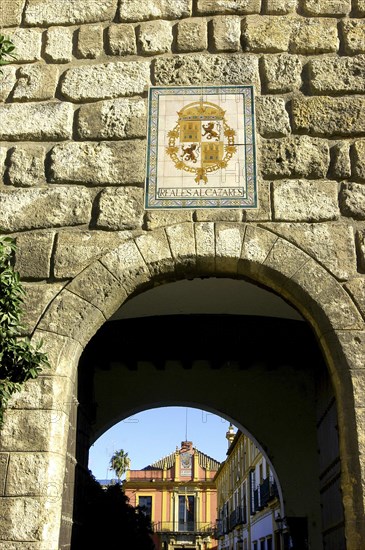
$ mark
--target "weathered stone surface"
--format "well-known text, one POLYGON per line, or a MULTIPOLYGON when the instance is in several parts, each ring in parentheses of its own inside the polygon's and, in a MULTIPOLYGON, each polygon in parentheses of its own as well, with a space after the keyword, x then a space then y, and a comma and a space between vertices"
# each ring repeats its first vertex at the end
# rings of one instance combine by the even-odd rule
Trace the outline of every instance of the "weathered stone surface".
POLYGON ((110 318, 125 300, 127 295, 121 284, 109 271, 106 267, 99 262, 94 262, 69 284, 67 288, 69 290, 92 304, 100 310, 106 319, 110 318))
POLYGON ((237 268, 241 255, 243 240, 245 232, 245 225, 232 224, 220 222, 215 224, 216 230, 216 270, 221 273, 237 273, 237 268))
POLYGON ((30 65, 21 67, 18 72, 18 80, 14 90, 13 97, 16 100, 26 100, 30 101, 35 100, 46 100, 54 97, 58 80, 58 71, 56 67, 48 65, 42 65, 30 65))
POLYGON ((227 222, 235 222, 242 221, 242 210, 237 209, 226 209, 228 210, 220 209, 215 210, 211 209, 200 209, 194 212, 194 220, 201 222, 220 222, 218 221, 227 222))
POLYGON ((205 222, 201 223, 195 223, 194 226, 196 245, 197 262, 196 264, 198 272, 205 273, 214 272, 215 268, 215 225, 211 222, 205 222))
POLYGON ((258 62, 257 57, 247 55, 233 54, 228 57, 224 55, 211 55, 198 54, 182 56, 177 55, 172 58, 157 58, 154 67, 154 75, 157 85, 183 85, 207 83, 222 84, 239 84, 248 83, 259 86, 258 62))
POLYGON ((242 34, 243 46, 245 50, 253 52, 284 52, 288 50, 293 24, 291 19, 283 18, 272 16, 251 15, 246 17, 242 23, 242 34))
POLYGON ((54 187, 49 189, 37 189, 31 188, 27 189, 5 190, 0 192, 0 209, 2 213, 0 220, 0 229, 9 232, 14 232, 27 229, 46 228, 63 226, 84 224, 90 221, 92 201, 89 191, 83 188, 54 187))
POLYGON ((39 329, 69 337, 77 341, 82 345, 86 344, 105 321, 104 317, 100 310, 85 300, 69 291, 66 288, 56 297, 42 318, 38 326, 39 329))
POLYGON ((37 29, 30 29, 21 28, 13 30, 8 30, 7 35, 12 41, 16 47, 14 51, 17 63, 37 61, 37 60, 41 59, 41 50, 42 32, 37 29))
POLYGON ((99 199, 97 216, 96 221, 96 227, 111 230, 120 230, 142 228, 144 211, 143 194, 143 189, 131 187, 118 188, 103 189, 99 199))
POLYGON ((292 110, 293 126, 294 130, 305 131, 310 134, 338 136, 342 135, 347 136, 365 133, 365 98, 361 97, 341 97, 336 98, 328 97, 314 97, 308 98, 300 97, 293 99, 292 106, 292 110))
POLYGON ((294 180, 273 181, 273 205, 274 219, 281 221, 302 221, 309 222, 333 220, 339 218, 339 211, 337 199, 337 182, 328 180, 316 181, 294 180))
POLYGON ((127 2, 120 2, 119 9, 119 18, 123 21, 141 21, 160 18, 167 19, 177 19, 191 15, 192 4, 192 0, 175 0, 172 2, 169 0, 151 0, 148 2, 142 2, 139 0, 130 0, 127 2))
POLYGON ((130 240, 122 244, 116 249, 101 258, 102 264, 122 283, 128 294, 134 291, 140 285, 147 282, 150 278, 150 273, 146 264, 139 250, 134 241, 130 240))
POLYGON ((241 254, 241 258, 238 265, 238 273, 246 275, 256 273, 261 270, 261 266, 264 262, 278 237, 272 233, 252 225, 248 225, 245 234, 241 254))
POLYGON ((216 51, 229 51, 233 52, 241 49, 240 39, 241 35, 241 19, 237 16, 218 16, 213 19, 213 45, 216 51))
MULTIPOLYGON (((23 282, 22 285, 26 293, 26 299, 23 306, 22 323, 25 328, 25 333, 29 334, 33 331, 45 310, 49 304, 62 289, 64 283, 45 284, 47 283, 37 283, 33 282, 31 283, 23 282)), ((27 391, 25 395, 29 396, 29 391, 27 391)))
POLYGON ((262 96, 257 98, 256 103, 256 113, 257 127, 260 134, 265 137, 281 137, 287 135, 290 131, 290 124, 289 115, 285 107, 285 101, 283 98, 274 96, 262 96))
POLYGON ((245 209, 243 212, 243 221, 251 221, 255 222, 262 221, 269 221, 272 219, 271 202, 271 182, 258 177, 257 181, 258 197, 258 208, 245 209))
POLYGON ((51 169, 53 181, 65 183, 85 183, 93 185, 108 184, 127 184, 140 183, 144 181, 145 150, 145 141, 126 141, 124 142, 78 143, 57 144, 52 150, 51 157, 51 169))
POLYGON ((351 173, 351 167, 349 151, 349 144, 346 142, 341 142, 332 147, 332 154, 331 173, 333 177, 338 178, 346 178, 350 177, 351 173))
POLYGON ((339 42, 338 38, 337 23, 336 19, 305 18, 298 19, 294 25, 292 23, 292 33, 290 43, 290 51, 300 54, 315 54, 335 52, 338 50, 339 42))
POLYGON ((39 543, 32 547, 32 542, 41 540, 44 527, 49 521, 59 521, 55 514, 51 513, 50 507, 46 506, 46 498, 33 497, 11 498, 5 497, 0 499, 0 504, 2 511, 2 520, 0 526, 0 538, 4 541, 8 540, 17 542, 9 543, 5 542, 5 548, 8 549, 12 548, 11 544, 14 544, 13 548, 19 550, 25 543, 21 541, 27 541, 25 546, 26 550, 39 548, 39 543))
POLYGON ((358 230, 356 234, 356 239, 358 251, 359 259, 359 266, 363 273, 365 273, 365 230, 358 230))
POLYGON ((121 233, 119 232, 89 231, 81 230, 73 231, 65 230, 58 233, 56 243, 54 255, 54 274, 57 279, 73 278, 91 263, 112 249, 116 248, 123 241, 131 236, 128 232, 121 233))
POLYGON ((238 15, 254 13, 259 13, 261 8, 260 4, 261 4, 260 0, 197 0, 197 13, 202 14, 236 14, 238 15))
POLYGON ((79 28, 77 35, 77 56, 81 58, 94 59, 98 57, 102 53, 103 49, 103 27, 100 25, 84 25, 79 28))
POLYGON ((6 482, 7 472, 8 467, 9 455, 8 453, 0 453, 0 496, 4 495, 6 482))
MULTIPOLYGON (((356 140, 351 149, 352 160, 353 164, 353 172, 356 177, 362 180, 365 180, 365 139, 360 140, 356 140)), ((364 119, 365 121, 365 115, 363 111, 364 119)), ((365 110, 365 104, 364 107, 365 110)))
POLYGON ((0 28, 6 27, 19 26, 21 22, 23 9, 24 8, 25 0, 3 0, 0 5, 0 28))
POLYGON ((107 33, 108 44, 108 48, 109 52, 113 55, 120 55, 135 54, 137 50, 136 42, 136 38, 134 26, 130 24, 114 24, 109 27, 107 33))
POLYGON ((356 12, 356 15, 361 17, 365 16, 365 0, 354 0, 354 8, 356 12))
POLYGON ((150 271, 153 276, 165 275, 168 273, 174 273, 175 267, 168 241, 165 231, 163 229, 150 233, 146 233, 136 238, 135 242, 150 271))
POLYGON ((175 223, 192 222, 192 211, 187 210, 185 211, 163 211, 159 212, 149 211, 146 212, 146 224, 148 230, 153 230, 157 228, 167 226, 175 223))
POLYGON ((300 88, 301 84, 302 63, 299 57, 295 55, 280 54, 278 55, 267 56, 262 60, 263 82, 264 86, 268 92, 288 92, 300 88))
POLYGON ((340 201, 341 211, 344 215, 352 217, 356 219, 365 220, 365 185, 363 184, 354 183, 348 182, 350 183, 343 183, 341 190, 340 197, 340 201))
POLYGON ((310 77, 310 85, 313 92, 321 94, 328 93, 342 93, 353 92, 360 93, 365 91, 365 54, 353 57, 348 57, 313 59, 309 61, 310 77))
POLYGON ((8 152, 8 151, 7 147, 4 147, 0 146, 0 183, 3 183, 5 168, 5 164, 8 152))
POLYGON ((9 462, 6 492, 6 496, 38 496, 56 498, 62 496, 62 484, 59 480, 63 477, 64 463, 62 455, 51 453, 11 453, 9 462))
POLYGON ((162 54, 170 51, 173 37, 172 36, 172 28, 170 22, 161 20, 159 21, 154 21, 142 23, 139 28, 138 33, 138 43, 142 53, 149 55, 162 54))
POLYGON ((45 148, 40 145, 32 145, 26 149, 18 146, 12 150, 10 158, 10 165, 8 171, 8 178, 10 183, 15 186, 26 187, 38 186, 45 182, 44 168, 45 148))
POLYGON ((73 29, 65 27, 52 27, 47 30, 45 48, 45 57, 48 62, 61 63, 67 63, 72 61, 73 37, 73 29))
POLYGON ((193 18, 184 20, 178 22, 177 27, 177 50, 183 52, 187 52, 200 51, 206 49, 208 45, 207 30, 207 21, 203 18, 193 18))
POLYGON ((84 101, 98 99, 109 99, 117 97, 137 94, 141 94, 146 89, 150 82, 150 63, 141 61, 137 62, 131 61, 129 62, 120 62, 89 66, 84 66, 72 68, 67 71, 61 86, 62 93, 65 97, 74 101, 84 101))
POLYGON ((294 11, 296 6, 297 2, 296 0, 266 0, 264 8, 266 14, 270 14, 277 15, 286 14, 294 11))
POLYGON ((316 177, 322 177, 326 176, 329 165, 329 149, 327 141, 316 138, 311 138, 307 136, 297 136, 278 140, 280 139, 265 140, 262 145, 261 154, 262 168, 262 172, 265 177, 292 176, 307 177, 311 178, 316 177))
POLYGON ((102 21, 112 20, 115 15, 117 4, 117 0, 103 0, 103 3, 96 0, 73 0, 69 2, 60 1, 55 3, 54 0, 29 0, 25 12, 25 21, 27 25, 41 26, 58 25, 69 25, 77 23, 90 23, 102 21))
POLYGON ((315 259, 324 267, 328 268, 339 280, 345 280, 356 274, 356 266, 355 243, 353 229, 345 224, 324 223, 318 224, 284 223, 270 223, 263 226, 267 228, 291 242, 307 253, 315 259))
POLYGON ((54 239, 54 232, 48 232, 26 233, 17 235, 16 240, 17 247, 15 259, 16 259, 15 268, 20 274, 22 278, 47 279, 50 275, 50 265, 54 239))
POLYGON ((345 284, 345 287, 352 297, 364 318, 365 316, 365 277, 356 277, 358 278, 352 279, 345 284))
POLYGON ((141 137, 146 137, 146 105, 144 100, 139 98, 134 99, 120 98, 122 99, 109 100, 102 102, 89 104, 81 107, 78 116, 78 135, 83 139, 119 139, 141 137))
POLYGON ((315 15, 313 16, 321 15, 347 15, 351 10, 351 0, 304 0, 303 4, 303 8, 305 12, 309 15, 315 15))
POLYGON ((13 141, 20 140, 28 141, 51 140, 60 140, 67 139, 72 137, 73 114, 73 108, 71 104, 67 103, 46 103, 42 104, 12 104, 0 105, 0 117, 2 123, 0 127, 0 139, 13 141))
POLYGON ((262 271, 262 281, 265 281, 267 275, 267 271, 269 271, 268 281, 275 281, 275 286, 280 288, 281 286, 286 284, 286 280, 291 277, 309 261, 309 257, 303 251, 286 240, 278 238, 269 252, 267 257, 264 262, 264 267, 262 271))
POLYGON ((350 55, 353 54, 365 53, 365 21, 361 19, 342 20, 342 31, 344 40, 345 52, 350 55))
POLYGON ((195 236, 193 224, 185 223, 166 227, 166 232, 172 255, 174 259, 177 272, 184 273, 195 269, 196 265, 196 257, 195 236))
POLYGON ((12 66, 2 66, 2 74, 0 80, 0 102, 6 101, 16 82, 16 67, 12 66))

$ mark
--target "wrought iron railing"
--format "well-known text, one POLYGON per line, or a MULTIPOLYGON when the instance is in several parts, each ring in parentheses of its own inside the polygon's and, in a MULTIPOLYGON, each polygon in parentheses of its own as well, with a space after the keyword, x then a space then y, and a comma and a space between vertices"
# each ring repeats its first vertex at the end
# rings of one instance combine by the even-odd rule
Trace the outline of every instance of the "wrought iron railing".
POLYGON ((168 532, 173 533, 189 533, 210 535, 213 536, 216 531, 216 527, 214 524, 203 522, 157 522, 152 525, 153 532, 158 533, 164 533, 168 532))

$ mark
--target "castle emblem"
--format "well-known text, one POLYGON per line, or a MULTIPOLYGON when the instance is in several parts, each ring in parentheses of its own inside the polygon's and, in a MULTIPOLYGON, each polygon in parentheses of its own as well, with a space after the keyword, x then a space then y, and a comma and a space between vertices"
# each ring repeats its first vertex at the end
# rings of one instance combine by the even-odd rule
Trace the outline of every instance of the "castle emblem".
POLYGON ((236 150, 235 141, 235 131, 228 126, 225 117, 225 112, 219 105, 206 101, 201 100, 187 105, 177 113, 178 121, 174 128, 168 132, 168 146, 166 150, 177 169, 195 174, 195 182, 207 184, 208 180, 208 174, 227 167, 236 150))

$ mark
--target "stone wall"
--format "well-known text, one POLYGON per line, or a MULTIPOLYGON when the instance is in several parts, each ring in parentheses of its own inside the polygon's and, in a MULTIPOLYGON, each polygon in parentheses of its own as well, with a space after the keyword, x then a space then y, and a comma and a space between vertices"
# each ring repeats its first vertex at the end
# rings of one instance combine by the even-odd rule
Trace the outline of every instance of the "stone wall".
MULTIPOLYGON (((17 62, 4 68, 0 83, 0 233, 14 235, 17 243, 16 264, 27 291, 25 323, 30 334, 42 323, 43 315, 65 287, 91 263, 130 239, 139 238, 140 251, 151 231, 164 227, 171 246, 174 224, 186 222, 201 228, 205 222, 221 222, 266 230, 265 234, 291 243, 309 257, 330 276, 364 322, 365 310, 365 0, 148 0, 3 0, 0 7, 0 29, 16 43, 17 62), (259 187, 259 208, 255 210, 187 210, 179 212, 145 212, 143 208, 147 90, 149 85, 254 84, 256 93, 259 187)), ((37 541, 51 540, 49 532, 0 520, 0 541, 34 541, 26 548, 40 548, 37 541)), ((19 454, 12 456, 8 442, 0 447, 0 493, 6 497, 18 494, 11 481, 17 466, 25 468, 19 454)), ((71 391, 64 379, 60 387, 44 376, 40 394, 17 402, 15 407, 27 409, 47 395, 71 391)), ((36 519, 38 506, 29 498, 37 492, 23 488, 21 494, 30 516, 36 519)), ((363 370, 364 339, 356 356, 358 388, 364 388, 363 370)), ((38 454, 32 467, 40 467, 48 446, 39 442, 38 454)), ((357 390, 356 398, 361 410, 359 424, 364 416, 363 392, 357 390)), ((103 306, 99 304, 99 318, 105 318, 103 306)), ((76 304, 78 289, 70 286, 76 304)), ((356 434, 363 446, 364 432, 356 434)))

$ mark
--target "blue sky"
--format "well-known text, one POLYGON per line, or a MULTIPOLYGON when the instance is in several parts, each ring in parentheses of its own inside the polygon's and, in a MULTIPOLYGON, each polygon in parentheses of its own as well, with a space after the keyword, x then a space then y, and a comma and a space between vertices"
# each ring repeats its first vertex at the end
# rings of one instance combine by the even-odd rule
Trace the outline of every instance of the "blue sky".
POLYGON ((219 461, 225 460, 228 444, 225 435, 229 426, 228 421, 208 412, 198 409, 182 407, 163 407, 165 408, 152 409, 142 412, 119 423, 103 434, 90 448, 89 459, 89 468, 97 479, 110 479, 115 477, 113 472, 109 470, 109 461, 115 450, 123 449, 131 459, 131 469, 140 469, 174 451, 185 439, 187 426, 187 439, 192 442, 200 451, 219 461))

